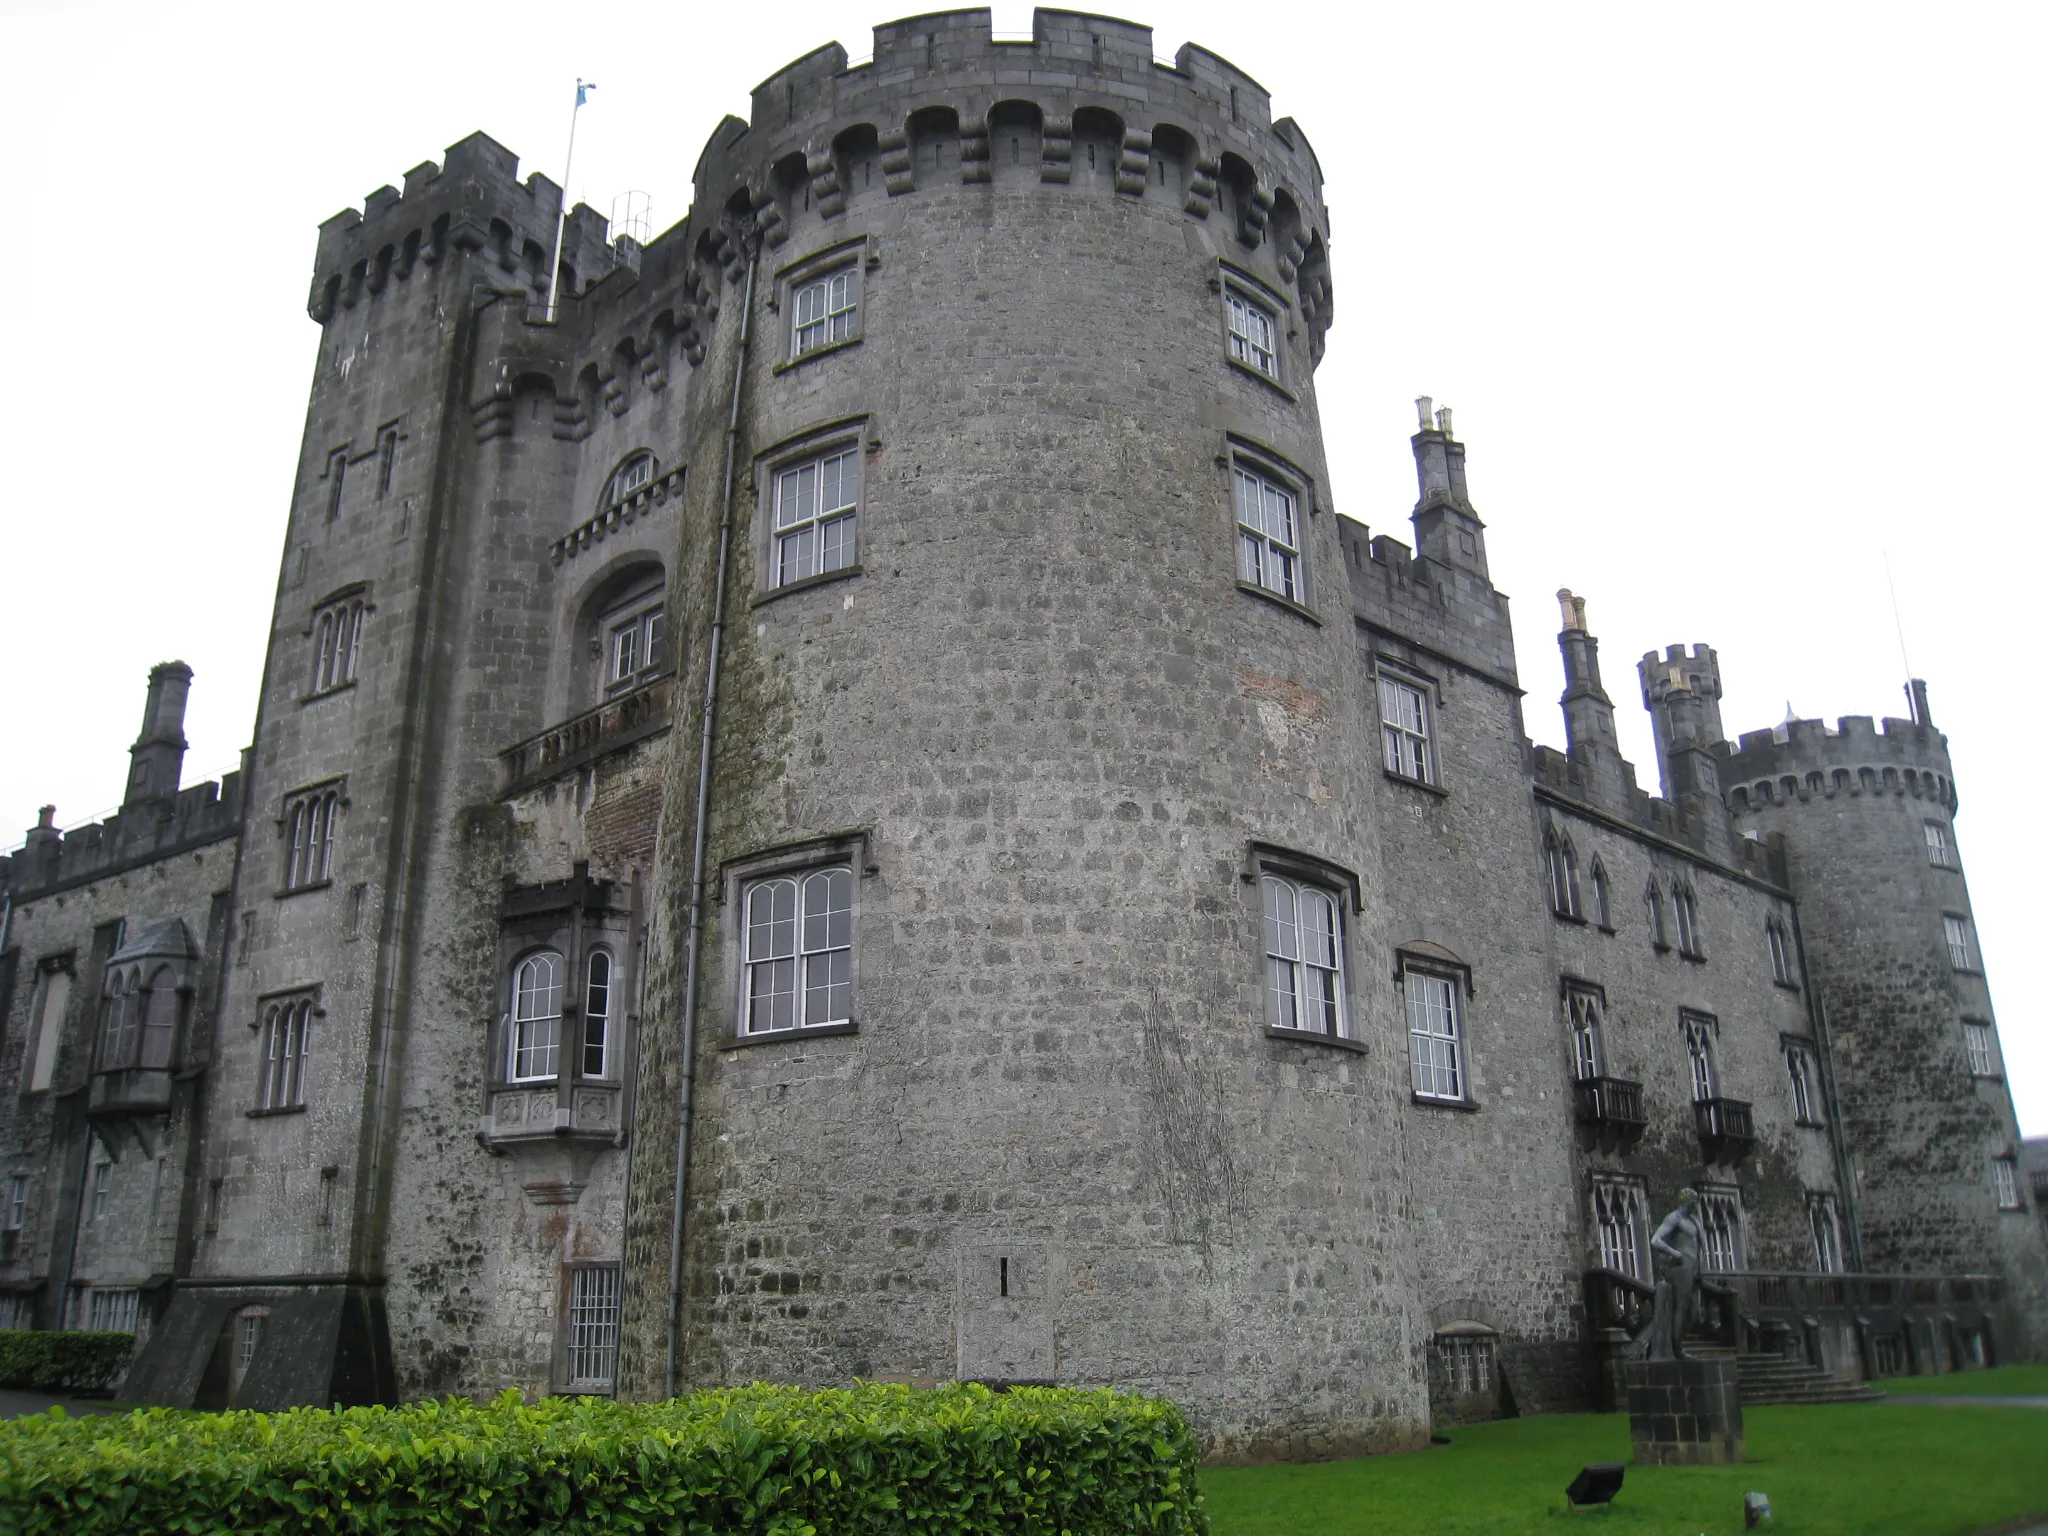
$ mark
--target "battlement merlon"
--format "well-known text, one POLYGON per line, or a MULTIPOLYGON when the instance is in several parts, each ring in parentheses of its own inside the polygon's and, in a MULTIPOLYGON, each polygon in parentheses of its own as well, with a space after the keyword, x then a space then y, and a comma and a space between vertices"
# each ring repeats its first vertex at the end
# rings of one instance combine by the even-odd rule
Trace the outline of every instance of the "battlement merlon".
POLYGON ((1721 775, 1732 809, 1739 813, 1771 805, 1846 794, 1897 794, 1930 801, 1953 814, 1959 804, 1946 737, 1930 724, 1908 719, 1843 716, 1832 730, 1819 719, 1793 720, 1774 728, 1745 732, 1733 749, 1723 744, 1721 775))
MULTIPOLYGON (((425 268, 433 268, 451 255, 490 254, 494 280, 508 287, 544 288, 563 191, 541 172, 518 180, 518 156, 479 131, 449 147, 443 164, 426 161, 405 173, 403 191, 384 185, 369 194, 361 211, 346 209, 321 223, 307 312, 319 323, 425 268)), ((563 236, 562 267, 585 281, 602 276, 613 265, 606 219, 581 203, 571 210, 563 236)))
POLYGON ((1031 40, 998 40, 987 8, 939 12, 892 21, 873 29, 873 60, 849 67, 847 50, 836 42, 807 52, 754 87, 746 132, 731 135, 722 124, 699 163, 695 189, 697 210, 726 208, 737 183, 764 195, 762 170, 796 151, 822 155, 843 130, 865 121, 883 135, 903 130, 911 112, 930 107, 951 108, 970 129, 1001 101, 1035 101, 1051 120, 1091 106, 1121 117, 1128 135, 1147 141, 1154 127, 1168 123, 1197 139, 1200 175, 1212 179, 1226 154, 1246 162, 1257 177, 1252 199, 1269 199, 1284 189, 1301 210, 1307 233, 1327 239, 1320 166, 1306 137, 1291 119, 1273 120, 1268 90, 1235 65, 1193 42, 1183 45, 1171 66, 1154 58, 1151 28, 1112 17, 1041 8, 1034 11, 1031 40))
POLYGON ((244 753, 244 770, 177 790, 165 809, 150 803, 62 833, 54 827, 54 807, 46 807, 38 826, 29 831, 23 847, 0 860, 0 889, 22 903, 189 852, 240 834, 243 824, 247 757, 244 753))

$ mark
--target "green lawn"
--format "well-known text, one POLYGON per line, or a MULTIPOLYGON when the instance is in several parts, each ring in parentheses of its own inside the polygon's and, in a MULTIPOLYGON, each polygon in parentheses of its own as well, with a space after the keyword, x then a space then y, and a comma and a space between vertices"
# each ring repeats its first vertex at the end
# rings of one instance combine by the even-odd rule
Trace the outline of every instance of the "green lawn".
POLYGON ((1562 1491, 1583 1463, 1631 1459, 1626 1417, 1618 1414, 1544 1416, 1455 1429, 1448 1444, 1421 1452, 1313 1465, 1205 1469, 1201 1479, 1216 1536, 1452 1536, 1580 1529, 1676 1536, 1734 1536, 1742 1531, 1742 1495, 1753 1488, 1770 1496, 1776 1535, 1962 1536, 2025 1514, 2048 1511, 2048 1410, 1897 1404, 1844 1404, 1750 1409, 1745 1416, 1749 1462, 1718 1468, 1629 1468, 1621 1495, 1606 1509, 1569 1510, 1562 1491))
POLYGON ((1874 1384, 1892 1395, 1934 1397, 1988 1395, 2017 1395, 2048 1396, 2048 1365, 2017 1365, 1929 1376, 1886 1378, 1874 1384))

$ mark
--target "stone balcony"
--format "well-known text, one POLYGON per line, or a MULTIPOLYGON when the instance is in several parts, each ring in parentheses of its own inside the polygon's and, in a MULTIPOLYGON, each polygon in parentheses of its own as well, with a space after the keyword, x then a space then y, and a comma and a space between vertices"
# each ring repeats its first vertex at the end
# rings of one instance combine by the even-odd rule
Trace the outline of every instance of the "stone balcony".
POLYGON ((500 753, 507 796, 571 771, 668 729, 671 722, 671 694, 675 675, 667 673, 609 698, 604 702, 500 753))
POLYGON ((1756 1139, 1751 1105, 1745 1101, 1716 1097, 1694 1101, 1694 1110, 1696 1128, 1704 1159, 1710 1164, 1733 1165, 1744 1161, 1754 1149, 1756 1139))
POLYGON ((1595 1144, 1608 1151, 1628 1150, 1641 1138, 1647 1123, 1642 1101, 1641 1085, 1633 1081, 1603 1076, 1579 1079, 1573 1085, 1575 1119, 1590 1132, 1595 1144))
POLYGON ((585 1188, 597 1155, 625 1144, 623 1089, 617 1084, 560 1081, 499 1088, 490 1092, 487 1112, 477 1120, 477 1143, 494 1156, 513 1156, 521 1166, 521 1185, 536 1205, 573 1204, 585 1188))

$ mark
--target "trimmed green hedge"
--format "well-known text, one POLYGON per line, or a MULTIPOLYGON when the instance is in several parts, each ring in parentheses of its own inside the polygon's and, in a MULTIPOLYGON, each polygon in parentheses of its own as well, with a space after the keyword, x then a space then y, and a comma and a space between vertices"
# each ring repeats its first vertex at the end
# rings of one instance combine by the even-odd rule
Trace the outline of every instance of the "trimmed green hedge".
POLYGON ((33 1533, 211 1536, 215 1533, 544 1532, 575 1536, 670 1532, 699 1536, 1019 1536, 1206 1535, 1209 1526, 1196 1485, 1197 1444, 1173 1403, 1115 1391, 954 1385, 928 1391, 866 1383, 849 1390, 810 1391, 757 1385, 646 1405, 561 1397, 526 1406, 513 1392, 485 1405, 457 1399, 401 1407, 196 1414, 153 1408, 117 1418, 38 1415, 0 1425, 0 1536, 33 1533))
POLYGON ((52 1392, 92 1392, 101 1390, 128 1361, 135 1341, 132 1333, 103 1331, 0 1330, 0 1386, 52 1392))

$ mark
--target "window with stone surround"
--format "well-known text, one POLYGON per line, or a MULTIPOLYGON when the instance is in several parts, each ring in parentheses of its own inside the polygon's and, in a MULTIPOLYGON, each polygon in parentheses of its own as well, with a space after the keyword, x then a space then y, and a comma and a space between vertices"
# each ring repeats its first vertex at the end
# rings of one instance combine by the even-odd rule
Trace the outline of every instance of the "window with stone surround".
POLYGON ((777 469, 773 476, 770 585, 778 587, 854 566, 857 559, 856 528, 861 476, 857 444, 834 448, 809 459, 777 469))
POLYGON ((4 1188, 0 1188, 0 1257, 14 1258, 19 1252, 25 1227, 28 1175, 17 1174, 7 1178, 4 1188))
POLYGON ((1475 1334, 1439 1334, 1435 1340, 1440 1364, 1450 1391, 1459 1396, 1490 1393, 1494 1390, 1497 1337, 1475 1334))
POLYGON ((835 865, 753 880, 744 889, 742 908, 744 985, 742 1033, 753 1035, 846 1024, 851 1021, 854 876, 849 866, 835 865))
POLYGON ((1795 1112, 1795 1122, 1804 1126, 1823 1126, 1816 1060, 1811 1042, 1786 1036, 1782 1043, 1795 1112))
POLYGON ((1744 1267, 1745 1246, 1740 1191, 1731 1186, 1701 1188, 1699 1192, 1698 1217, 1703 1234, 1702 1270, 1709 1272, 1723 1273, 1738 1271, 1744 1267))
POLYGON ((1652 946, 1658 952, 1668 951, 1670 947, 1667 932, 1663 891, 1653 875, 1646 885, 1644 896, 1652 946))
POLYGON ((1615 1176, 1595 1175, 1591 1184, 1594 1225, 1599 1245, 1601 1267, 1640 1281, 1646 1279, 1647 1264, 1645 1257, 1646 1226, 1644 1190, 1639 1180, 1615 1176))
POLYGON ((1695 893, 1689 883, 1675 879, 1671 894, 1678 935, 1678 951, 1682 957, 1695 960, 1704 960, 1703 936, 1701 930, 1695 893))
POLYGON ((1431 706, 1427 686, 1419 681, 1381 671, 1377 677, 1385 769, 1393 775, 1424 783, 1435 783, 1436 776, 1432 740, 1431 706))
POLYGON ((320 695, 354 683, 369 606, 359 590, 326 601, 314 610, 312 626, 313 664, 309 695, 320 695))
POLYGON ((790 299, 791 331, 789 357, 793 360, 825 347, 854 338, 857 333, 860 276, 857 263, 850 260, 845 266, 792 287, 790 299))
POLYGON ((133 1286, 94 1287, 89 1294, 86 1327, 93 1331, 136 1332, 139 1321, 139 1289, 133 1286))
POLYGON ((1958 971, 1975 972, 1981 968, 1978 949, 1972 921, 1968 916, 1960 914, 1945 914, 1943 920, 1945 941, 1952 968, 1958 971))
POLYGON ((1412 1093, 1417 1100, 1442 1103, 1466 1103, 1470 1098, 1460 990, 1462 977, 1452 970, 1428 965, 1402 956, 1400 979, 1406 1007, 1410 1044, 1412 1093))
POLYGON ((1610 892, 1610 881, 1601 858, 1596 853, 1590 869, 1590 879, 1593 887, 1595 920, 1601 931, 1612 934, 1615 930, 1612 920, 1610 892))
POLYGON ((1842 1273, 1845 1268, 1839 1215, 1835 1196, 1830 1193, 1808 1193, 1807 1210, 1814 1250, 1816 1269, 1823 1274, 1842 1273))
POLYGON ((604 502, 607 507, 615 506, 652 482, 656 466, 655 457, 651 452, 641 451, 628 456, 614 471, 606 485, 604 502))
POLYGON ((1965 1018, 1962 1022, 1969 1066, 1973 1077, 1994 1078, 2001 1075, 1995 1029, 1989 1021, 1965 1018))
POLYGON ((1602 1037, 1603 994, 1591 984, 1567 980, 1564 986, 1565 1008, 1572 1046, 1575 1077, 1582 1081, 1605 1076, 1604 1043, 1602 1037))
POLYGON ((1692 1095, 1695 1104, 1719 1097, 1718 1069, 1716 1060, 1718 1023, 1711 1015, 1682 1009, 1680 1017, 1681 1029, 1689 1060, 1692 1095))
POLYGON ((1230 356, 1235 360, 1270 378, 1279 379, 1278 330, 1273 313, 1235 286, 1225 286, 1224 297, 1230 356))
POLYGON ((1265 1013, 1269 1029, 1348 1037, 1343 969, 1344 936, 1339 899, 1334 892, 1311 883, 1268 872, 1261 877, 1264 943, 1266 956, 1265 1013))
POLYGON ((318 1012, 317 995, 309 990, 263 999, 259 1014, 259 1080, 255 1110, 259 1114, 284 1113, 304 1109, 311 1023, 318 1012))
POLYGON ((2023 1206, 2019 1190, 2017 1159, 2011 1156, 2003 1156, 1993 1160, 1992 1167, 1995 1191, 1998 1207, 2002 1210, 2021 1210, 2023 1206))
POLYGON ((564 957, 555 950, 542 950, 520 960, 513 972, 509 1063, 507 1077, 513 1083, 552 1080, 558 1073, 563 1011, 564 957))
POLYGON ((38 962, 37 985, 32 1007, 28 1047, 32 1054, 23 1078, 25 1092, 43 1092, 51 1088, 62 1035, 62 1027, 72 993, 74 955, 68 953, 46 957, 38 962))
POLYGON ((1240 554, 1240 579, 1245 583, 1299 604, 1304 598, 1301 564, 1301 540, 1299 502, 1293 490, 1239 461, 1233 471, 1240 554))
POLYGON ((330 883, 333 854, 340 815, 346 804, 344 780, 333 780, 292 792, 285 799, 279 828, 284 840, 284 867, 280 895, 323 887, 330 883))
POLYGON ((1766 942, 1775 985, 1791 988, 1797 986, 1795 962, 1789 930, 1781 919, 1774 914, 1766 918, 1765 927, 1766 942))
POLYGON ((119 1071, 133 1068, 162 1069, 170 1066, 179 1015, 178 977, 171 967, 163 964, 147 972, 142 964, 110 966, 103 992, 99 1067, 100 1071, 119 1071))
POLYGON ((1554 826, 1546 827, 1543 846, 1551 909, 1555 916, 1573 921, 1583 921, 1575 852, 1569 835, 1554 826))
POLYGON ((595 638, 602 651, 600 663, 602 691, 608 697, 640 686, 666 669, 665 584, 658 567, 620 593, 613 595, 596 619, 595 638))
POLYGON ((1957 865, 1949 828, 1944 822, 1928 818, 1923 825, 1928 861, 1934 867, 1954 869, 1957 865))
POLYGON ((582 1076, 591 1079, 604 1079, 612 1075, 613 1056, 612 1019, 614 994, 612 957, 608 950, 597 948, 590 952, 586 964, 582 1076))

